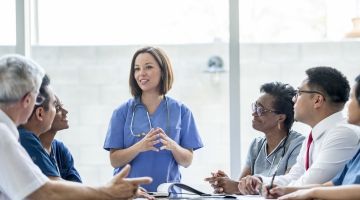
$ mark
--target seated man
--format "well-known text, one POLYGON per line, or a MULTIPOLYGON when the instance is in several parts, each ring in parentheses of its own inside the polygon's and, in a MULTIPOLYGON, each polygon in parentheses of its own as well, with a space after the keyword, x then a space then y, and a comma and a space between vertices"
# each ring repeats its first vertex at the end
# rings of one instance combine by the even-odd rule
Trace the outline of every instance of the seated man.
POLYGON ((300 86, 294 98, 294 116, 295 120, 302 122, 312 127, 312 131, 306 139, 295 164, 287 175, 272 177, 261 176, 257 177, 253 176, 239 183, 239 189, 247 194, 257 194, 262 185, 275 185, 284 186, 288 185, 295 186, 301 186, 311 184, 321 184, 331 180, 357 152, 359 148, 359 130, 347 124, 345 119, 342 115, 342 111, 349 96, 350 86, 345 76, 340 72, 334 68, 328 67, 314 67, 306 71, 307 76, 300 86))
POLYGON ((48 85, 50 84, 50 80, 46 74, 42 81, 40 89, 40 94, 43 99, 44 97, 43 103, 35 106, 31 115, 27 123, 23 125, 18 128, 20 140, 21 145, 25 148, 35 164, 39 166, 44 175, 45 175, 52 179, 61 179, 59 169, 56 162, 55 158, 51 156, 47 153, 43 147, 39 138, 40 135, 49 130, 54 119, 56 112, 57 102, 54 94, 52 88, 48 85))
MULTIPOLYGON (((332 180, 321 185, 311 185, 300 187, 275 187, 269 191, 265 190, 265 196, 269 198, 277 197, 281 195, 280 199, 344 199, 360 199, 360 148, 355 155, 339 173, 332 180), (337 186, 335 187, 323 187, 325 186, 337 186), (288 193, 290 194, 284 196, 283 195, 288 193), (292 193, 289 192, 297 191, 297 192, 292 193)), ((360 74, 356 79, 356 83, 352 90, 348 108, 348 123, 358 126, 358 129, 360 129, 360 74)))
POLYGON ((51 158, 52 157, 55 161, 60 173, 61 178, 65 180, 78 182, 82 182, 79 174, 74 165, 74 160, 69 150, 62 142, 55 139, 54 138, 57 132, 65 129, 69 128, 67 119, 67 115, 68 111, 64 107, 57 96, 55 96, 57 103, 56 110, 56 114, 52 124, 51 129, 44 133, 40 135, 40 140, 44 148, 51 158))

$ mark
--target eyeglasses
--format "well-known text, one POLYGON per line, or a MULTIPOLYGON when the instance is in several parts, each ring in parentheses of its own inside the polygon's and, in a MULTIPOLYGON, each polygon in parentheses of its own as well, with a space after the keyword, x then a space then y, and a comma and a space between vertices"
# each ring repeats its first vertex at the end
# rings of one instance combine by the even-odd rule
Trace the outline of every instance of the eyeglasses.
POLYGON ((257 116, 262 116, 268 112, 273 112, 271 113, 279 114, 279 111, 275 110, 273 110, 267 109, 263 107, 256 104, 257 103, 252 103, 252 112, 257 114, 257 116))
POLYGON ((295 93, 296 91, 294 98, 293 96, 293 100, 296 100, 298 97, 299 96, 303 93, 314 94, 318 94, 323 96, 325 100, 325 95, 322 93, 318 91, 310 90, 296 90, 295 93))

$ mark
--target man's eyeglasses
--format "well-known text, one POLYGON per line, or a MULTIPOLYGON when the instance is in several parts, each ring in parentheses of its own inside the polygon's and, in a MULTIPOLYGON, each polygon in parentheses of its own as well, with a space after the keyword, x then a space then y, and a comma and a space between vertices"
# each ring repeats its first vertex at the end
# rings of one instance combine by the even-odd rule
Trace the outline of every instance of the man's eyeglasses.
POLYGON ((325 95, 322 93, 318 91, 310 90, 296 90, 295 93, 296 91, 294 98, 293 96, 293 100, 296 100, 298 97, 299 96, 303 93, 313 94, 317 94, 322 95, 325 100, 325 95))
POLYGON ((273 110, 267 109, 263 107, 256 104, 257 103, 252 103, 252 112, 257 114, 257 116, 262 116, 268 112, 273 112, 271 113, 279 114, 279 111, 275 110, 273 110))

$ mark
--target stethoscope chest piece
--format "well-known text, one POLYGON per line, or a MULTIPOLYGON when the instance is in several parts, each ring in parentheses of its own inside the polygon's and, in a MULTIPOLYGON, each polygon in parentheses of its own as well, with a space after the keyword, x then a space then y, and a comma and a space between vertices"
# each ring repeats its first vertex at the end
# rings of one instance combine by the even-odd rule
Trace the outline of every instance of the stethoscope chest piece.
POLYGON ((143 137, 147 134, 144 132, 141 133, 136 136, 137 137, 143 137))

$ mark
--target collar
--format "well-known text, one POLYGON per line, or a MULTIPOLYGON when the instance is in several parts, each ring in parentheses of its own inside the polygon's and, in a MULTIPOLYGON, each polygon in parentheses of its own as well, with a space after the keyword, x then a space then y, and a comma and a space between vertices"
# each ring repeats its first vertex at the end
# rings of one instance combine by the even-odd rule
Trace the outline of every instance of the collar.
POLYGON ((20 135, 20 137, 25 137, 30 138, 28 137, 34 138, 40 142, 41 142, 39 137, 33 132, 21 126, 18 129, 18 131, 20 135))
POLYGON ((17 139, 19 138, 19 134, 18 132, 15 124, 12 120, 5 112, 0 109, 0 122, 4 123, 11 131, 16 138, 17 139))
MULTIPOLYGON (((144 105, 141 100, 141 96, 136 96, 138 97, 134 97, 133 104, 134 108, 135 107, 139 105, 143 105, 144 107, 144 105)), ((167 101, 168 101, 166 95, 164 95, 164 97, 161 101, 159 105, 159 106, 163 104, 164 101, 167 105, 168 104, 167 101)))
POLYGON ((264 147, 265 153, 267 154, 265 154, 267 158, 268 158, 274 154, 274 153, 278 152, 279 149, 283 148, 285 144, 282 143, 285 141, 286 137, 284 137, 273 150, 273 151, 268 154, 267 153, 267 147, 266 149, 267 143, 267 139, 265 145, 263 145, 264 147))
POLYGON ((346 120, 341 111, 339 111, 325 118, 313 127, 312 132, 313 139, 316 140, 320 138, 328 129, 332 129, 340 123, 344 123, 345 121, 346 120))
MULTIPOLYGON (((273 151, 268 154, 267 155, 267 151, 266 149, 268 148, 264 148, 265 154, 266 152, 267 157, 269 157, 273 154, 279 151, 280 149, 285 148, 287 147, 290 142, 289 142, 293 136, 295 132, 292 130, 290 130, 287 136, 282 139, 274 149, 273 151)), ((265 145, 262 145, 266 147, 267 141, 265 138, 265 145)))

